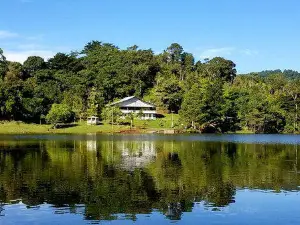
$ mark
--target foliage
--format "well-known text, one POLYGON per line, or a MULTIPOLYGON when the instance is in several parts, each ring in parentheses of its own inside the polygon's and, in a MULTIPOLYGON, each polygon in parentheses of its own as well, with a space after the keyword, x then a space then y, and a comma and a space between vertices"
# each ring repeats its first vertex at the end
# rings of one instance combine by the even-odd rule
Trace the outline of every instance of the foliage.
MULTIPOLYGON (((47 115, 54 104, 64 104, 75 114, 75 119, 81 120, 89 116, 102 116, 104 120, 111 120, 111 109, 106 109, 106 105, 114 100, 134 95, 155 104, 159 112, 166 113, 179 113, 181 122, 187 128, 193 127, 204 132, 234 132, 240 129, 260 133, 299 132, 299 111, 300 77, 298 71, 288 70, 265 71, 243 75, 237 75, 236 64, 231 60, 219 57, 196 62, 193 54, 186 52, 179 43, 173 43, 160 54, 156 54, 150 49, 140 49, 136 44, 123 50, 112 44, 98 41, 91 41, 85 45, 81 51, 68 53, 58 53, 47 61, 38 56, 29 56, 23 64, 7 61, 2 50, 0 48, 0 120, 16 120, 39 123, 42 115, 47 115)), ((115 113, 114 124, 122 114, 115 113)))
POLYGON ((44 69, 46 68, 46 64, 43 58, 42 58, 38 56, 29 56, 25 62, 23 63, 23 67, 25 71, 26 71, 30 74, 32 74, 37 71, 40 70, 44 69))
POLYGON ((112 106, 108 106, 104 108, 102 112, 101 117, 102 119, 111 123, 113 122, 114 123, 118 122, 121 116, 122 116, 122 112, 121 111, 118 107, 112 106))
POLYGON ((2 79, 5 75, 7 71, 7 62, 6 58, 3 54, 3 51, 0 47, 0 79, 2 79))
POLYGON ((62 104, 53 104, 49 112, 46 117, 46 121, 49 123, 53 124, 62 123, 68 123, 73 121, 74 117, 74 113, 68 105, 62 104))
POLYGON ((197 84, 193 85, 193 87, 186 93, 180 114, 184 121, 191 124, 195 129, 195 123, 201 126, 202 129, 205 130, 212 129, 216 131, 220 126, 220 122, 223 116, 222 109, 224 101, 223 98, 223 85, 220 79, 213 82, 207 79, 203 79, 197 84))

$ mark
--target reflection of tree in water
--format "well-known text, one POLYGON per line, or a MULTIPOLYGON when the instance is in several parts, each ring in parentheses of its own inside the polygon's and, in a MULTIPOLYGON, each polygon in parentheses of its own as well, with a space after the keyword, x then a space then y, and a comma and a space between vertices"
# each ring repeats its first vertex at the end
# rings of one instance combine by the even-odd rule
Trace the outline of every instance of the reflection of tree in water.
POLYGON ((227 183, 219 182, 221 183, 217 182, 219 183, 215 183, 215 185, 210 185, 212 186, 206 187, 203 191, 203 200, 207 203, 205 204, 211 205, 217 207, 222 207, 226 206, 231 203, 234 203, 234 197, 236 189, 234 185, 232 183, 226 182, 227 183))
POLYGON ((168 155, 166 159, 164 161, 162 165, 162 172, 163 172, 166 179, 169 179, 170 182, 178 182, 179 179, 182 171, 182 167, 180 159, 178 153, 177 153, 171 152, 173 153, 168 153, 168 155))
POLYGON ((167 212, 165 213, 166 217, 172 220, 179 220, 181 219, 182 211, 181 203, 179 202, 177 203, 169 203, 168 206, 167 212))
POLYGON ((132 216, 138 213, 150 213, 152 210, 152 205, 159 200, 159 193, 155 190, 155 186, 153 180, 143 170, 137 169, 137 170, 124 173, 119 171, 114 179, 109 179, 102 180, 100 185, 96 183, 94 184, 94 188, 91 192, 87 194, 88 200, 87 198, 86 210, 85 215, 87 219, 99 220, 102 219, 111 219, 111 215, 119 213, 125 213, 132 216))
POLYGON ((4 216, 4 202, 3 204, 0 200, 0 217, 3 216, 4 216))
POLYGON ((262 188, 273 189, 279 186, 287 190, 295 188, 299 185, 299 178, 291 172, 289 179, 285 175, 290 171, 295 171, 294 166, 297 162, 296 152, 293 146, 249 145, 242 144, 182 142, 154 142, 150 144, 139 142, 122 142, 118 143, 104 142, 98 142, 95 151, 89 151, 87 142, 74 142, 51 141, 35 144, 20 144, 11 146, 0 151, 0 200, 7 202, 12 199, 22 198, 23 202, 30 206, 42 204, 46 202, 56 207, 68 207, 70 213, 82 213, 89 220, 114 219, 121 213, 125 214, 127 219, 136 220, 136 214, 144 214, 151 213, 153 209, 159 209, 168 218, 174 220, 181 220, 182 212, 192 211, 194 202, 204 202, 208 208, 226 206, 234 201, 236 187, 262 188), (151 152, 141 151, 141 146, 146 146, 151 152), (84 209, 77 207, 78 203, 84 205, 84 209), (135 165, 136 160, 144 162, 135 165), (124 146, 129 150, 124 153, 124 146))
POLYGON ((235 191, 235 187, 229 182, 223 182, 222 173, 222 165, 220 162, 220 152, 217 148, 213 148, 214 145, 208 145, 205 151, 190 152, 186 151, 187 155, 191 158, 187 159, 185 154, 183 154, 172 147, 160 154, 156 162, 156 165, 151 169, 151 173, 155 180, 157 188, 160 192, 162 197, 160 200, 160 209, 163 211, 167 218, 174 220, 180 220, 183 212, 191 211, 193 207, 195 200, 200 201, 204 201, 215 206, 225 206, 233 202, 235 191), (199 155, 192 155, 195 153, 199 155))

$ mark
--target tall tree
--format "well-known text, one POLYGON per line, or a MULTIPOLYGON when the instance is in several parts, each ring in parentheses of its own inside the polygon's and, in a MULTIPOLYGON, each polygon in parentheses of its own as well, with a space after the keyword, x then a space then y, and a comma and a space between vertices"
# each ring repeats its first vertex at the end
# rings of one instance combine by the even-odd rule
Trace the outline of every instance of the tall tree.
POLYGON ((24 70, 30 74, 32 74, 39 70, 45 69, 46 68, 46 64, 43 58, 42 58, 38 56, 29 56, 23 64, 24 70))
POLYGON ((199 67, 199 72, 202 76, 207 77, 211 79, 216 79, 220 78, 227 82, 233 82, 237 72, 235 67, 236 67, 235 63, 230 60, 227 60, 221 57, 216 57, 203 64, 199 67))
POLYGON ((0 78, 2 79, 5 75, 8 69, 7 61, 5 56, 3 55, 3 51, 0 47, 0 78))
POLYGON ((167 49, 166 51, 169 55, 169 58, 170 62, 174 63, 175 62, 180 62, 182 58, 183 48, 180 44, 176 43, 172 43, 167 49))
POLYGON ((285 89, 288 96, 292 99, 292 103, 294 106, 294 124, 293 129, 294 127, 294 132, 298 131, 298 122, 299 118, 298 107, 300 100, 299 102, 300 94, 300 80, 294 80, 296 81, 291 81, 286 85, 285 89))
POLYGON ((183 101, 182 107, 180 111, 181 118, 195 127, 194 123, 197 123, 204 131, 215 130, 219 130, 224 116, 222 111, 224 102, 223 95, 223 84, 221 80, 217 80, 213 82, 207 79, 202 79, 199 83, 194 85, 186 94, 183 101))

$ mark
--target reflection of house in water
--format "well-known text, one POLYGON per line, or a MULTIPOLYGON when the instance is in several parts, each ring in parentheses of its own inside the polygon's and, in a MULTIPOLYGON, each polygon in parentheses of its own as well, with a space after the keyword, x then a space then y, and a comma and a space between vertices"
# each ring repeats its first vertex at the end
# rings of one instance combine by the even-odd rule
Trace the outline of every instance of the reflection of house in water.
POLYGON ((133 170, 136 168, 142 168, 149 164, 150 163, 155 160, 156 156, 156 150, 154 144, 154 142, 148 141, 144 141, 142 142, 135 142, 133 146, 128 146, 128 143, 124 142, 121 144, 123 144, 122 151, 122 158, 121 167, 127 170, 133 170))
POLYGON ((97 145, 96 134, 87 134, 87 150, 90 151, 96 151, 97 149, 97 145))
POLYGON ((93 140, 87 140, 87 150, 90 151, 96 151, 97 149, 97 141, 93 140))

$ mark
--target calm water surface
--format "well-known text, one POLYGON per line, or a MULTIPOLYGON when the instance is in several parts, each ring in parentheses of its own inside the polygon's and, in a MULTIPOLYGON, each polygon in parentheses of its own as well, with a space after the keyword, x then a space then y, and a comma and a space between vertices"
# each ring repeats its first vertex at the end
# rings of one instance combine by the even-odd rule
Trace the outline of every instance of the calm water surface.
POLYGON ((175 135, 171 136, 157 135, 44 135, 0 136, 0 225, 19 224, 52 224, 146 224, 228 224, 232 225, 253 224, 300 224, 300 174, 298 150, 300 146, 300 136, 294 135, 175 135))

